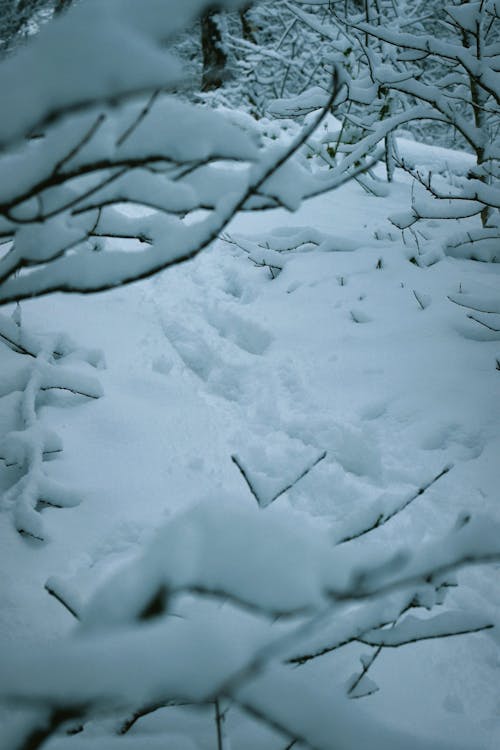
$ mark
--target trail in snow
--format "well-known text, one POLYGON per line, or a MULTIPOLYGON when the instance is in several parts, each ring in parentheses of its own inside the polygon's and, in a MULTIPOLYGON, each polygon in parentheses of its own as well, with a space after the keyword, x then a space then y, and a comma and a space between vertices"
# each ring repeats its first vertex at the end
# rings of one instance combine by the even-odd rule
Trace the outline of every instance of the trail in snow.
MULTIPOLYGON (((1 629, 3 638, 21 634, 57 637, 71 627, 70 617, 42 588, 48 576, 59 575, 87 597, 107 574, 133 555, 164 518, 200 499, 230 494, 238 504, 256 502, 230 456, 238 455, 262 496, 272 497, 324 451, 328 455, 265 512, 288 512, 300 524, 305 517, 335 535, 338 523, 354 513, 364 515, 375 503, 399 501, 452 463, 453 468, 407 509, 366 541, 374 545, 416 544, 449 528, 461 512, 500 514, 498 502, 500 423, 499 375, 494 362, 500 351, 499 339, 447 297, 498 291, 500 266, 448 258, 424 269, 408 261, 412 254, 385 220, 385 215, 406 206, 407 186, 400 182, 383 201, 365 196, 357 184, 310 202, 291 217, 280 211, 239 217, 229 229, 231 237, 243 235, 257 248, 264 233, 277 227, 308 227, 343 236, 325 253, 312 248, 283 253, 283 269, 275 279, 269 268, 256 266, 243 249, 223 241, 190 263, 171 270, 150 282, 94 297, 52 297, 24 305, 25 322, 35 328, 65 329, 82 345, 104 348, 109 368, 99 375, 106 397, 68 410, 62 400, 53 399, 42 409, 43 419, 64 437, 64 459, 48 465, 52 478, 80 485, 85 500, 75 509, 44 511, 53 541, 45 545, 20 540, 8 523, 1 528, 1 544, 17 576, 2 583, 5 606, 1 629)), ((474 736, 493 750, 500 736, 498 697, 498 653, 488 634, 442 643, 425 643, 380 658, 373 673, 382 690, 367 700, 372 710, 418 732, 424 722, 430 735, 474 736)), ((463 585, 450 600, 484 609, 499 618, 498 569, 478 569, 460 575, 463 585)), ((357 668, 360 648, 351 646, 334 664, 346 680, 357 668)), ((162 719, 153 716, 143 726, 154 728, 162 719)))

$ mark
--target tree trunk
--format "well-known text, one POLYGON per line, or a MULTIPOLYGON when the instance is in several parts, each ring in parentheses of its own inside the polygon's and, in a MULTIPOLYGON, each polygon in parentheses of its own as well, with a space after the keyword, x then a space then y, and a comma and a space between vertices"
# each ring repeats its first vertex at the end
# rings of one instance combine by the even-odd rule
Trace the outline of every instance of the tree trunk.
POLYGON ((214 12, 207 12, 201 20, 201 39, 203 60, 202 91, 214 90, 221 87, 226 73, 227 56, 222 43, 222 36, 219 23, 219 14, 214 12))
POLYGON ((59 15, 68 9, 72 2, 72 0, 56 0, 54 8, 54 14, 55 16, 59 15))
MULTIPOLYGON (((477 179, 486 184, 490 183, 489 177, 480 170, 484 166, 486 145, 489 141, 488 124, 486 109, 487 96, 476 77, 469 75, 469 83, 471 104, 475 126, 480 136, 475 148, 478 171, 477 179)), ((465 49, 470 49, 480 65, 483 57, 483 20, 481 16, 476 23, 475 33, 471 34, 464 30, 462 34, 462 43, 465 49)), ((492 212, 491 207, 485 205, 480 214, 483 228, 487 226, 492 212)))
POLYGON ((248 12, 251 6, 247 5, 239 12, 241 24, 242 34, 243 39, 254 44, 256 41, 254 33, 254 28, 250 19, 248 12))

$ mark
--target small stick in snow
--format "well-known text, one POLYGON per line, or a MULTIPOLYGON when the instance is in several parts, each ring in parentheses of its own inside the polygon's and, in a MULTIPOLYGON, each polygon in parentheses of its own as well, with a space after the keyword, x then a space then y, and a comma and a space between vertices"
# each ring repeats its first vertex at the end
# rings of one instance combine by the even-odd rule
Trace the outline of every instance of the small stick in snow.
POLYGON ((449 301, 461 307, 479 312, 486 314, 494 314, 493 311, 486 310, 476 306, 462 302, 458 301, 452 297, 448 295, 447 298, 449 301))
POLYGON ((424 310, 426 306, 416 291, 416 290, 413 289, 412 291, 415 298, 421 309, 424 310))
POLYGON ((375 522, 361 530, 345 537, 339 540, 338 544, 342 544, 361 537, 386 523, 410 505, 414 501, 423 494, 441 478, 449 472, 453 466, 452 464, 446 466, 432 479, 427 483, 423 485, 402 504, 388 514, 381 513, 377 518, 375 522))
POLYGON ((378 687, 375 687, 367 692, 357 695, 353 694, 376 660, 382 651, 383 646, 378 646, 372 654, 367 662, 363 664, 363 668, 351 685, 348 691, 348 695, 353 699, 369 696, 378 691, 378 687))
POLYGON ((32 352, 27 349, 11 339, 3 333, 0 333, 0 339, 4 341, 9 347, 9 348, 18 353, 28 355, 32 357, 36 357, 36 355, 32 352))
POLYGON ((220 702, 218 698, 214 701, 215 715, 215 719, 217 735, 217 750, 224 750, 224 741, 223 729, 224 713, 221 713, 220 706, 220 702))
POLYGON ((259 506, 261 505, 261 501, 253 486, 251 481, 245 469, 240 462, 238 458, 235 454, 232 454, 231 457, 232 462, 236 465, 247 485, 251 493, 256 500, 259 506))
POLYGON ((304 477, 319 463, 326 457, 327 452, 323 451, 312 463, 303 470, 303 472, 287 485, 276 493, 272 498, 267 501, 265 501, 258 495, 246 470, 241 463, 239 458, 235 454, 231 455, 231 459, 239 470, 252 494, 261 508, 271 504, 282 495, 293 487, 300 480, 304 477))
POLYGON ((468 313, 467 318, 479 324, 493 332, 498 333, 500 332, 500 329, 492 326, 479 319, 473 315, 468 313))
POLYGON ((98 400, 100 396, 92 394, 79 390, 74 389, 66 386, 56 385, 46 386, 40 388, 39 391, 58 390, 64 390, 72 393, 75 395, 79 395, 88 398, 98 400))
POLYGON ((80 620, 80 615, 78 611, 68 603, 61 592, 57 590, 50 582, 53 579, 49 579, 44 586, 45 590, 65 608, 76 620, 80 620))

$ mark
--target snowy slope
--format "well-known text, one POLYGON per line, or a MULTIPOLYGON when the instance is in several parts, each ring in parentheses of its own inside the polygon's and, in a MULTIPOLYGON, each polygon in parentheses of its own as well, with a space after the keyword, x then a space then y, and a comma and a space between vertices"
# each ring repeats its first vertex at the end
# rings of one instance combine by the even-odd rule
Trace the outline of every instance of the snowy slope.
MULTIPOLYGON (((488 513, 499 521, 500 437, 500 335, 484 325, 484 313, 468 319, 469 309, 460 305, 460 295, 500 296, 500 266, 446 257, 426 268, 410 261, 418 251, 405 242, 385 217, 408 208, 409 186, 401 174, 385 199, 369 197, 357 183, 308 202, 292 215, 279 211, 238 216, 224 239, 193 261, 149 281, 99 296, 55 296, 23 304, 24 324, 39 331, 64 329, 81 345, 104 350, 108 368, 97 374, 105 395, 98 400, 70 405, 63 397, 53 397, 41 411, 42 420, 64 438, 64 454, 49 463, 50 477, 79 487, 84 499, 77 508, 43 510, 50 538, 45 544, 19 537, 6 514, 1 518, 0 543, 3 554, 1 636, 5 640, 57 639, 72 630, 72 617, 43 589, 47 578, 56 576, 85 601, 104 578, 134 556, 163 520, 196 502, 217 503, 222 496, 241 506, 256 503, 230 455, 236 455, 248 470, 262 499, 272 497, 326 451, 326 457, 265 511, 329 533, 337 542, 339 525, 354 513, 365 514, 376 504, 396 502, 451 467, 428 491, 366 541, 375 548, 433 540, 465 513, 488 513), (317 249, 318 231, 329 236, 323 248, 317 249), (265 248, 266 235, 280 252, 265 248)), ((381 690, 362 700, 366 711, 392 726, 410 731, 430 746, 437 737, 468 748, 497 748, 500 741, 499 658, 496 630, 478 634, 384 650, 369 673, 381 690)), ((103 732, 100 748, 157 748, 167 731, 173 748, 216 748, 208 716, 181 708, 176 712, 160 711, 137 723, 128 738, 113 739, 104 719, 75 737, 48 742, 47 749, 90 747, 92 736, 103 732), (172 738, 188 721, 192 742, 172 738)), ((460 587, 448 596, 452 605, 486 613, 497 623, 500 611, 498 567, 488 566, 459 573, 460 587)), ((233 712, 227 721, 234 748, 283 748, 283 740, 233 712)), ((371 649, 354 645, 316 665, 318 684, 328 684, 329 669, 345 681, 360 669, 359 656, 371 649)), ((446 155, 421 150, 406 143, 415 160, 446 163, 446 155)), ((433 222, 424 228, 439 244, 451 229, 433 222)), ((495 329, 498 315, 487 318, 495 329)))

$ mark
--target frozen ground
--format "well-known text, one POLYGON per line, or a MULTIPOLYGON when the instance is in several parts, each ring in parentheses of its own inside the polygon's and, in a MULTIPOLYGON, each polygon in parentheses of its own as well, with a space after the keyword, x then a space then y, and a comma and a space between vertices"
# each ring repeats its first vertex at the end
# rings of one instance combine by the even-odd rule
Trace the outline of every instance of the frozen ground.
MULTIPOLYGON (((48 577, 57 575, 85 601, 111 571, 133 556, 163 520, 200 499, 215 503, 219 494, 240 505, 256 503, 230 455, 236 454, 248 469, 264 502, 289 483, 325 450, 328 455, 267 511, 319 526, 335 537, 337 525, 355 512, 370 508, 386 493, 402 497, 429 481, 448 465, 452 469, 367 543, 375 545, 419 544, 448 529, 462 513, 489 514, 499 521, 500 439, 500 335, 483 324, 499 329, 498 315, 467 317, 471 311, 457 301, 500 296, 500 265, 444 257, 427 268, 410 261, 419 252, 386 221, 388 215, 408 208, 409 187, 401 174, 386 198, 369 197, 357 183, 308 202, 294 215, 279 211, 238 216, 225 238, 195 260, 149 281, 102 295, 68 297, 57 295, 23 305, 23 321, 35 331, 64 330, 80 345, 104 350, 108 368, 97 373, 105 396, 92 402, 52 396, 41 411, 43 421, 63 437, 65 451, 47 465, 51 478, 79 488, 84 500, 75 508, 43 510, 50 541, 42 543, 18 537, 6 513, 1 517, 0 542, 2 551, 0 635, 3 640, 58 639, 74 626, 70 616, 43 588, 48 577), (301 244, 296 250, 272 254, 264 245, 266 237, 272 248, 301 244), (317 250, 318 231, 329 240, 317 250), (282 268, 255 265, 263 260, 282 268)), ((368 711, 431 742, 438 736, 477 749, 496 750, 500 743, 500 662, 496 631, 384 650, 370 674, 381 690, 363 700, 368 711)), ((138 722, 128 737, 103 740, 100 749, 216 748, 204 714, 164 710, 138 722), (172 738, 186 720, 192 725, 192 746, 172 738), (171 744, 162 744, 167 731, 171 744)), ((453 605, 487 613, 496 622, 500 611, 499 568, 493 565, 459 573, 460 587, 448 596, 453 605)), ((234 716, 233 750, 283 748, 283 740, 234 716)), ((359 656, 368 649, 351 646, 339 658, 325 660, 320 670, 334 670, 346 680, 359 669, 359 656)), ((47 743, 47 750, 84 749, 101 727, 97 725, 80 735, 47 743)), ((414 160, 445 166, 454 155, 414 147, 414 160)), ((421 228, 439 243, 455 228, 432 223, 421 228)))

